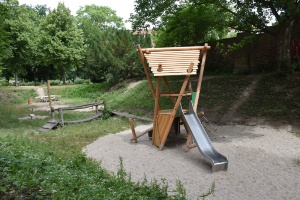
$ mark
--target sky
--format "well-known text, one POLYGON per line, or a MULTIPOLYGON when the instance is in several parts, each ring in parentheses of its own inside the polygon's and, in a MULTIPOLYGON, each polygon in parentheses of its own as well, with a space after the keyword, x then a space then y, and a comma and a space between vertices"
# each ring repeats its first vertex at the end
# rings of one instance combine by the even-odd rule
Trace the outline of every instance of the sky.
POLYGON ((65 6, 68 7, 73 15, 76 15, 76 11, 79 10, 79 7, 82 6, 94 4, 98 6, 107 6, 116 11, 117 16, 122 17, 126 27, 127 29, 131 29, 131 24, 125 22, 130 16, 131 15, 129 14, 134 12, 134 0, 82 0, 84 1, 76 0, 19 0, 19 4, 25 4, 34 6, 37 5, 46 5, 52 9, 56 8, 59 2, 64 2, 65 6))

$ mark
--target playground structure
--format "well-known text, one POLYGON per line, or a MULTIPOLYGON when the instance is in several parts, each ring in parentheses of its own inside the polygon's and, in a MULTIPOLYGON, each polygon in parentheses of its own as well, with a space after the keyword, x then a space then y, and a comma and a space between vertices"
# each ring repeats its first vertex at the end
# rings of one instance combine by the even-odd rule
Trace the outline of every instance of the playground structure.
MULTIPOLYGON (((227 170, 228 164, 227 158, 216 151, 213 147, 210 140, 197 115, 197 109, 206 58, 206 54, 210 47, 206 43, 204 46, 184 47, 151 48, 146 48, 142 49, 139 44, 137 47, 152 95, 155 101, 153 126, 152 135, 152 143, 161 150, 163 149, 173 123, 180 124, 177 119, 180 119, 187 132, 186 151, 191 147, 191 141, 192 135, 195 140, 198 148, 205 160, 211 163, 213 172, 221 170, 227 170), (183 76, 184 78, 179 92, 173 92, 167 79, 167 78, 173 76, 183 76), (162 110, 160 104, 160 97, 170 97, 174 105, 173 109, 162 110), (198 65, 201 65, 197 83, 197 87, 195 92, 193 91, 190 76, 193 75, 197 75, 198 65), (182 109, 181 102, 183 97, 189 97, 187 96, 193 97, 188 110, 182 109), (155 89, 148 70, 149 66, 156 80, 155 89), (161 81, 162 79, 167 89, 167 92, 161 92, 161 81)), ((135 143, 136 141, 136 135, 132 126, 135 143)))
POLYGON ((51 107, 51 119, 44 125, 39 129, 39 132, 45 132, 55 128, 59 125, 65 126, 63 125, 67 124, 72 124, 86 122, 92 121, 94 119, 98 118, 103 115, 102 110, 99 109, 100 104, 101 105, 103 105, 103 108, 106 109, 106 102, 104 101, 100 103, 96 100, 95 103, 87 104, 78 106, 68 107, 64 107, 53 109, 55 108, 51 107), (95 107, 95 112, 97 112, 93 115, 82 119, 70 121, 65 121, 63 117, 63 111, 70 110, 75 110, 88 108, 92 108, 95 107), (58 111, 59 115, 59 119, 57 120, 55 120, 55 111, 58 111))

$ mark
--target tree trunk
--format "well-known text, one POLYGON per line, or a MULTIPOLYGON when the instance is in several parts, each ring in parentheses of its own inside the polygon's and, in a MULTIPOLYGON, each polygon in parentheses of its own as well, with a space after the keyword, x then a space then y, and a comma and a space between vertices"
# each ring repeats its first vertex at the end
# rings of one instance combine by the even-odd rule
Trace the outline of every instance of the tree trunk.
POLYGON ((293 21, 289 21, 280 25, 280 29, 278 47, 278 69, 283 72, 287 72, 290 70, 291 64, 291 35, 295 24, 295 20, 291 20, 293 21))
POLYGON ((66 74, 64 70, 63 75, 63 83, 61 84, 66 85, 66 74))
POLYGON ((15 87, 18 87, 18 72, 15 72, 15 87))

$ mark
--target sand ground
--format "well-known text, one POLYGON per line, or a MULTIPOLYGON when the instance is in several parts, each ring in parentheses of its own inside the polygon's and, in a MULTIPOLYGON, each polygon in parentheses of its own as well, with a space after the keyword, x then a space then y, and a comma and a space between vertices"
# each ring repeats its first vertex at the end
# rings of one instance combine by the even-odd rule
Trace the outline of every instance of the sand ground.
MULTIPOLYGON (((294 134, 291 126, 287 126, 279 128, 275 128, 260 125, 252 126, 231 125, 229 126, 220 126, 210 127, 206 126, 208 134, 216 150, 227 157, 229 161, 229 166, 227 171, 221 171, 212 173, 210 164, 206 163, 196 147, 187 152, 183 150, 186 134, 184 133, 177 135, 171 133, 163 150, 159 151, 152 143, 147 134, 139 138, 137 143, 130 142, 132 135, 130 130, 125 131, 115 134, 111 134, 100 138, 83 149, 87 156, 101 162, 101 166, 115 174, 118 170, 120 162, 120 157, 122 157, 125 170, 130 174, 133 181, 142 181, 145 177, 149 180, 159 180, 164 179, 168 182, 170 194, 176 187, 176 181, 180 180, 186 190, 188 199, 203 199, 199 196, 208 192, 214 183, 215 187, 214 193, 205 198, 208 199, 232 199, 230 200, 251 199, 261 200, 270 199, 276 200, 283 199, 299 199, 300 195, 300 138, 294 134)), ((144 130, 152 125, 144 125, 136 128, 137 132, 144 130)))

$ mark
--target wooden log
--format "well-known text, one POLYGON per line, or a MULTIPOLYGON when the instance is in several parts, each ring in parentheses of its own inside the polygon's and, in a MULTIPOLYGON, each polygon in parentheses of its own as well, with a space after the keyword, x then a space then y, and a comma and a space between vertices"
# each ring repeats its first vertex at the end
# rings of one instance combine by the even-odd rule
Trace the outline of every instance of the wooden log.
MULTIPOLYGON (((136 138, 138 138, 146 134, 147 132, 149 136, 149 132, 150 134, 153 130, 153 127, 151 127, 147 129, 146 130, 139 133, 136 133, 136 138)), ((133 138, 129 141, 133 141, 135 139, 133 138)))
POLYGON ((70 121, 65 121, 64 119, 64 124, 73 124, 87 122, 93 121, 92 120, 97 118, 101 116, 102 114, 102 112, 100 112, 96 113, 96 114, 82 119, 70 121))
POLYGON ((60 108, 60 109, 65 110, 74 110, 87 108, 99 105, 98 103, 92 103, 90 104, 81 105, 77 106, 65 107, 60 108))

